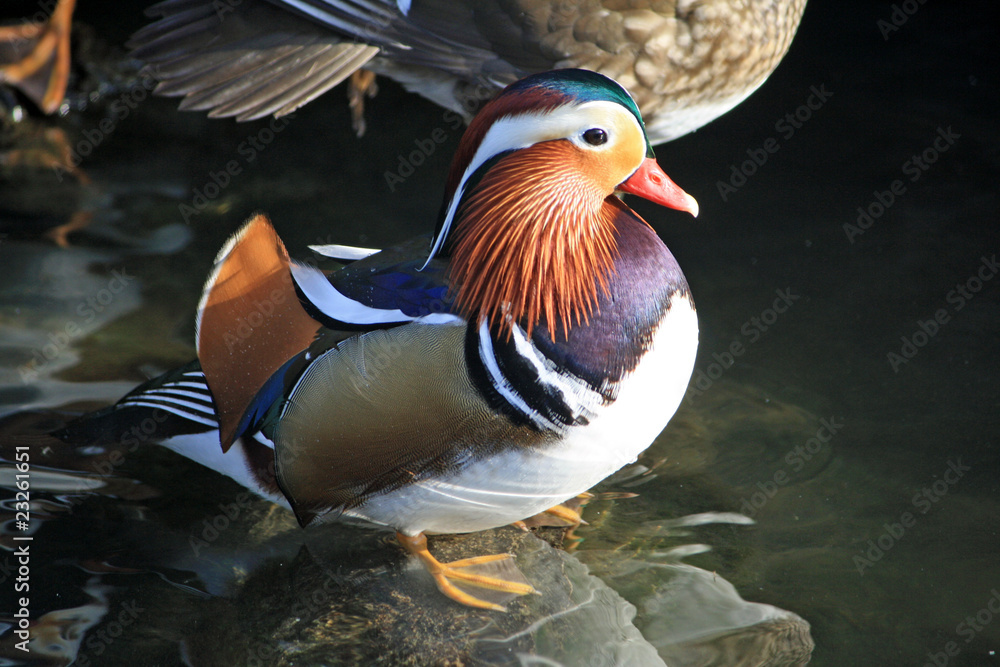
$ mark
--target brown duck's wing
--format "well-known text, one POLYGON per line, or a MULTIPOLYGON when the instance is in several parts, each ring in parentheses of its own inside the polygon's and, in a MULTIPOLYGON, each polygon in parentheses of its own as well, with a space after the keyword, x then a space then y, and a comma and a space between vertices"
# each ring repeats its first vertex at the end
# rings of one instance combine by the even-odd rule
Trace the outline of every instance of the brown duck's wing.
MULTIPOLYGON (((497 44, 484 35, 483 29, 495 20, 505 20, 501 2, 486 0, 439 0, 412 2, 399 2, 395 0, 370 0, 362 2, 345 0, 269 0, 274 4, 349 38, 381 47, 383 54, 394 61, 447 73, 470 81, 497 74, 512 81, 532 71, 550 69, 554 61, 542 59, 532 61, 530 68, 516 67, 496 51, 497 44)), ((532 54, 524 51, 524 40, 514 35, 503 35, 505 52, 518 55, 523 60, 530 60, 532 54)))
MULTIPOLYGON (((654 145, 674 139, 702 126, 738 104, 764 82, 787 52, 804 10, 806 0, 628 0, 584 0, 568 3, 545 0, 427 0, 415 3, 407 17, 410 30, 423 29, 445 42, 474 46, 476 51, 491 54, 476 61, 464 50, 466 69, 457 68, 437 51, 392 52, 392 62, 377 66, 442 105, 460 110, 450 95, 460 100, 475 95, 482 100, 492 85, 504 85, 532 72, 571 67, 594 69, 616 80, 632 93, 646 122, 647 132, 654 145), (448 73, 458 79, 453 90, 419 86, 419 79, 429 70, 448 73), (423 70, 408 73, 406 66, 423 70)), ((410 32, 403 32, 398 39, 406 44, 410 32)), ((328 3, 340 0, 307 0, 311 3, 328 3)))
MULTIPOLYGON (((623 39, 612 39, 621 36, 621 14, 603 7, 605 3, 593 0, 571 3, 557 3, 550 0, 432 0, 416 4, 408 15, 409 25, 433 34, 442 42, 463 45, 487 52, 491 56, 483 59, 479 70, 470 72, 452 69, 447 62, 420 54, 399 54, 400 61, 447 70, 469 80, 483 75, 507 79, 506 83, 531 73, 562 67, 599 67, 580 64, 587 60, 593 60, 595 65, 604 64, 599 55, 609 58, 623 49, 623 39)), ((401 39, 406 40, 408 32, 401 39)))
MULTIPOLYGON (((577 67, 598 71, 618 81, 634 95, 648 126, 656 115, 667 116, 692 105, 716 105, 732 100, 732 104, 758 87, 774 69, 789 48, 807 0, 690 0, 684 3, 673 0, 584 0, 573 3, 558 3, 547 0, 510 0, 487 2, 435 0, 441 7, 456 4, 471 7, 473 31, 462 25, 435 24, 441 36, 450 37, 457 31, 476 32, 494 55, 526 73, 546 69, 577 67)), ((704 123, 725 111, 721 109, 705 117, 704 123)))
POLYGON ((780 62, 797 28, 806 0, 724 0, 654 1, 584 0, 567 4, 544 0, 423 0, 411 3, 381 0, 244 0, 233 5, 211 0, 165 0, 149 11, 163 18, 133 36, 136 55, 158 66, 162 93, 187 96, 181 108, 212 109, 212 115, 235 115, 243 119, 286 113, 324 92, 376 56, 369 66, 446 107, 469 114, 468 99, 487 100, 503 86, 533 72, 569 67, 591 68, 615 79, 633 93, 655 144, 683 135, 732 108, 759 86, 780 62))
POLYGON ((160 19, 135 33, 128 44, 134 56, 149 63, 160 82, 156 92, 170 96, 183 96, 182 109, 209 110, 212 117, 235 117, 239 120, 252 120, 272 114, 279 116, 289 113, 335 86, 370 60, 379 51, 376 46, 344 40, 342 36, 266 2, 248 0, 233 4, 199 0, 168 0, 148 8, 147 13, 160 19))
POLYGON ((420 481, 428 475, 446 473, 478 457, 490 455, 508 447, 522 447, 537 444, 548 435, 515 424, 491 409, 473 386, 466 364, 465 350, 466 324, 438 325, 409 324, 391 329, 371 331, 346 340, 315 359, 292 390, 273 430, 278 480, 303 526, 322 515, 356 507, 372 495, 420 481))
POLYGON ((486 85, 490 93, 532 71, 549 69, 553 61, 535 58, 516 44, 505 45, 505 51, 519 55, 520 66, 514 66, 491 49, 496 45, 480 36, 477 24, 489 19, 472 3, 428 3, 404 16, 394 1, 357 3, 336 1, 304 0, 293 7, 279 0, 243 0, 237 4, 212 0, 166 0, 150 7, 146 13, 159 19, 134 34, 128 44, 135 57, 152 65, 153 75, 161 81, 156 92, 170 96, 183 96, 182 110, 208 110, 211 117, 230 117, 247 120, 287 114, 332 88, 381 53, 392 62, 486 85))

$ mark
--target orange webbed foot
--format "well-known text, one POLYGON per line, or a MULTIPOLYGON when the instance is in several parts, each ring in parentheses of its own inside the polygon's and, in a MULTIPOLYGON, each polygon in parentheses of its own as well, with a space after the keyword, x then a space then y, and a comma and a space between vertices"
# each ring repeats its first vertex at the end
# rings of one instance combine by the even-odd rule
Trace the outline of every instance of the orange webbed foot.
POLYGON ((516 596, 537 593, 513 564, 511 554, 497 554, 463 559, 447 563, 440 562, 428 551, 425 535, 408 536, 397 532, 397 539, 406 550, 419 558, 433 578, 440 591, 449 598, 467 606, 498 611, 506 611, 505 607, 476 596, 465 590, 470 588, 516 596))
POLYGON ((521 521, 514 522, 512 525, 522 530, 538 527, 576 527, 580 525, 589 525, 582 517, 580 509, 596 496, 588 492, 584 492, 561 504, 548 509, 541 513, 521 521))
POLYGON ((14 61, 0 66, 0 83, 8 83, 18 87, 47 114, 55 113, 64 98, 70 71, 70 37, 72 18, 76 0, 60 0, 49 19, 44 25, 30 24, 0 27, 0 42, 7 42, 18 56, 14 61))

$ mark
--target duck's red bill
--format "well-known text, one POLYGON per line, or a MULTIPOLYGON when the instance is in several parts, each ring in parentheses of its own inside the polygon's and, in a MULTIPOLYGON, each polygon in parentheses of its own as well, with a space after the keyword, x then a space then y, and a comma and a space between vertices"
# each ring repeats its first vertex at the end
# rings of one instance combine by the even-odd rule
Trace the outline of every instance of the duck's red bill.
POLYGON ((617 187, 621 191, 639 196, 658 204, 678 210, 685 211, 697 218, 699 206, 697 201, 673 182, 660 167, 654 158, 645 158, 638 170, 627 180, 617 187))

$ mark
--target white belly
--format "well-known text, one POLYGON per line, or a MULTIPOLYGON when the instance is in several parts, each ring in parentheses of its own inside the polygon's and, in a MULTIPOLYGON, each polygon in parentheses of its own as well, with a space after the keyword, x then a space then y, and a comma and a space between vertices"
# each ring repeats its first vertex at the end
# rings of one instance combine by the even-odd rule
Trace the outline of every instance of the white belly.
POLYGON ((470 464, 450 475, 424 480, 373 498, 362 507, 344 513, 350 516, 393 526, 410 536, 420 532, 449 533, 473 532, 503 525, 537 514, 585 491, 639 456, 664 428, 682 400, 692 372, 697 348, 698 330, 696 314, 690 300, 675 298, 668 315, 655 332, 652 346, 633 373, 622 380, 616 402, 600 409, 587 425, 571 427, 560 441, 541 450, 509 449, 499 455, 470 464))
POLYGON ((202 465, 229 477, 241 485, 266 499, 290 509, 290 505, 284 496, 270 492, 262 487, 251 472, 241 438, 237 440, 227 452, 223 453, 219 440, 218 430, 211 430, 204 433, 176 436, 163 441, 159 444, 202 465))

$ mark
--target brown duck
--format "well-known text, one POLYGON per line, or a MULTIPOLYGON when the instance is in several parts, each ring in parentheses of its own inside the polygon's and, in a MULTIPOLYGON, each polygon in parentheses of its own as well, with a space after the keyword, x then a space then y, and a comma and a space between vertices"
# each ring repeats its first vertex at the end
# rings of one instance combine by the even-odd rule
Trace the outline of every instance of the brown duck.
POLYGON ((357 129, 363 132, 362 93, 374 93, 372 72, 390 78, 467 118, 506 85, 530 73, 562 68, 586 68, 611 76, 634 93, 653 144, 668 141, 695 130, 737 105, 765 81, 788 49, 804 9, 805 0, 591 0, 567 3, 538 0, 458 0, 352 2, 345 0, 165 0, 147 10, 158 19, 135 34, 130 43, 135 55, 153 65, 164 95, 184 97, 181 109, 209 111, 211 116, 246 120, 289 113, 351 76, 351 94, 357 129))

